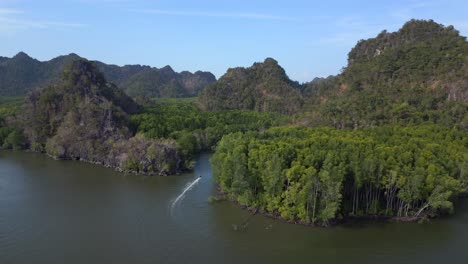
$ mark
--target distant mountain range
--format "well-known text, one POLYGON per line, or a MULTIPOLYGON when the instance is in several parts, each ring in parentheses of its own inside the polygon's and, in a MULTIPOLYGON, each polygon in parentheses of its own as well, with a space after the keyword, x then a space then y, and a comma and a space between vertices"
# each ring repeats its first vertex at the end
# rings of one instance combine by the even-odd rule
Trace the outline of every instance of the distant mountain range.
MULTIPOLYGON (((207 85, 216 81, 215 77, 212 73, 199 71, 193 73, 186 71, 178 73, 173 70, 170 66, 166 66, 160 69, 154 67, 138 65, 130 65, 120 66, 107 64, 99 61, 95 61, 98 68, 104 75, 107 80, 115 84, 129 95, 135 97, 139 96, 152 97, 186 97, 197 96, 207 85)), ((40 61, 30 57, 29 55, 23 52, 20 52, 12 58, 0 57, 0 96, 21 96, 34 89, 44 87, 58 80, 66 65, 75 60, 82 58, 76 54, 71 54, 57 57, 48 61, 40 61)))

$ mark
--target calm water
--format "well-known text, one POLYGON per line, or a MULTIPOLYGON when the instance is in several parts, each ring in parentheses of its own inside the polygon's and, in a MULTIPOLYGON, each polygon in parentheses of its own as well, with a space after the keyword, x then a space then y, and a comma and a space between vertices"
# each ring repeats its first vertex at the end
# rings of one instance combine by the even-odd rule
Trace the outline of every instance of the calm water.
POLYGON ((201 155, 194 173, 170 177, 146 177, 123 174, 93 165, 69 161, 55 161, 38 154, 28 153, 0 152, 0 263, 234 263, 340 263, 468 263, 468 201, 459 202, 456 216, 431 222, 427 224, 371 224, 322 228, 310 228, 278 222, 258 215, 252 218, 244 232, 234 231, 232 225, 242 223, 250 215, 234 205, 226 202, 211 204, 206 201, 214 190, 209 162, 209 155, 201 155), (171 209, 171 204, 187 185, 195 180, 200 174, 203 178, 171 209))

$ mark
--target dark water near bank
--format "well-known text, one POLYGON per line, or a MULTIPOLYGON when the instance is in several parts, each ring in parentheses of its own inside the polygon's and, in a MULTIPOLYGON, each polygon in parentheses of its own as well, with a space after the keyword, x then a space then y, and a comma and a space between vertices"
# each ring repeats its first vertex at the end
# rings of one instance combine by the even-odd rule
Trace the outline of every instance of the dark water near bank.
POLYGON ((253 217, 244 232, 234 231, 232 225, 241 223, 249 217, 248 213, 228 202, 213 204, 206 202, 214 190, 212 182, 208 155, 201 155, 194 173, 170 177, 147 177, 123 174, 93 165, 69 161, 55 161, 38 154, 28 153, 0 152, 0 263, 219 263, 362 263, 468 263, 468 200, 459 204, 455 216, 423 224, 396 224, 382 223, 351 225, 329 228, 311 228, 278 222, 259 215, 253 217), (171 202, 200 174, 202 178, 171 210, 171 202))

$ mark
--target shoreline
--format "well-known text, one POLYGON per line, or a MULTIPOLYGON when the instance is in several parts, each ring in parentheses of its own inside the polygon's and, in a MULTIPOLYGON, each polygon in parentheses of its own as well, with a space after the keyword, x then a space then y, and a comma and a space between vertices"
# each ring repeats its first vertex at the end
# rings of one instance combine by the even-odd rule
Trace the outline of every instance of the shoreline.
MULTIPOLYGON (((368 223, 372 224, 377 223, 416 223, 422 221, 428 221, 432 219, 439 219, 448 215, 440 215, 433 217, 430 216, 426 213, 422 214, 418 217, 410 216, 405 216, 401 217, 395 216, 371 215, 363 216, 345 216, 340 219, 334 219, 327 223, 309 223, 301 221, 286 219, 277 214, 263 211, 258 208, 246 206, 232 199, 230 199, 223 193, 219 190, 219 186, 216 186, 216 190, 217 194, 213 196, 215 202, 228 202, 240 208, 249 212, 251 216, 258 214, 271 219, 285 223, 317 228, 329 228, 347 225, 348 224, 357 224, 368 223)), ((465 192, 457 198, 459 200, 468 197, 468 192, 465 192)))
MULTIPOLYGON (((413 223, 427 220, 440 218, 445 215, 440 215, 432 217, 425 213, 418 217, 412 216, 389 216, 377 215, 355 216, 345 216, 340 219, 334 219, 327 223, 310 223, 301 221, 286 219, 276 213, 266 212, 258 208, 240 204, 238 201, 228 198, 226 194, 221 191, 219 185, 218 187, 215 183, 216 193, 208 198, 210 202, 229 202, 249 212, 253 216, 259 214, 265 217, 290 224, 299 225, 310 227, 317 227, 326 228, 344 225, 352 223, 373 223, 384 222, 413 223)), ((99 166, 105 168, 112 169, 120 173, 147 176, 152 176, 169 177, 193 171, 189 169, 178 172, 174 174, 159 174, 143 172, 139 172, 131 170, 123 170, 122 168, 104 164, 103 162, 97 162, 84 159, 69 159, 57 158, 47 153, 34 151, 30 149, 19 150, 3 149, 0 148, 0 151, 20 152, 37 154, 45 156, 56 161, 76 161, 99 166)), ((468 189, 459 195, 454 203, 458 202, 460 199, 464 199, 468 197, 468 189)), ((209 153, 211 152, 202 152, 198 154, 209 153)))
POLYGON ((4 149, 0 148, 0 151, 20 152, 27 153, 32 153, 44 156, 55 161, 69 161, 80 162, 88 164, 96 165, 104 168, 111 169, 120 173, 138 175, 147 176, 164 177, 168 177, 182 174, 183 173, 192 172, 189 169, 185 170, 179 171, 173 174, 160 174, 154 173, 142 172, 131 170, 125 170, 117 166, 113 166, 96 161, 91 161, 86 159, 58 158, 51 155, 45 152, 40 152, 29 149, 16 150, 10 149, 4 149))

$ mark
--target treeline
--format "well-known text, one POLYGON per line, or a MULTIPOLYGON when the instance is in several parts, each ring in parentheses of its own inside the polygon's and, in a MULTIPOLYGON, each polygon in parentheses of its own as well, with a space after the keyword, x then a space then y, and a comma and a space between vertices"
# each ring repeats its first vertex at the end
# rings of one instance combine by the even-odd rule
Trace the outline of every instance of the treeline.
POLYGON ((423 89, 415 89, 410 91, 401 91, 399 94, 400 98, 395 100, 392 95, 370 91, 365 91, 349 93, 344 96, 334 96, 325 103, 312 106, 307 110, 298 114, 298 119, 309 126, 330 126, 340 129, 350 128, 355 129, 386 125, 419 125, 436 124, 448 127, 454 127, 468 131, 468 104, 462 102, 448 101, 446 94, 440 91, 432 91, 428 92, 423 89))
POLYGON ((219 143, 211 162, 215 179, 223 193, 239 203, 291 221, 324 225, 344 217, 373 215, 377 216, 415 218, 453 212, 452 200, 468 188, 468 137, 466 132, 435 126, 385 126, 354 131, 319 128, 280 127, 261 132, 236 133, 225 136, 219 143))
POLYGON ((233 110, 207 112, 201 111, 197 108, 195 98, 189 98, 187 99, 155 99, 139 114, 132 115, 132 120, 133 124, 136 128, 137 133, 142 133, 148 138, 155 139, 166 138, 175 139, 178 143, 187 161, 191 162, 195 153, 202 151, 207 151, 212 149, 223 136, 234 132, 261 131, 271 127, 285 124, 287 121, 286 117, 276 113, 233 110))

